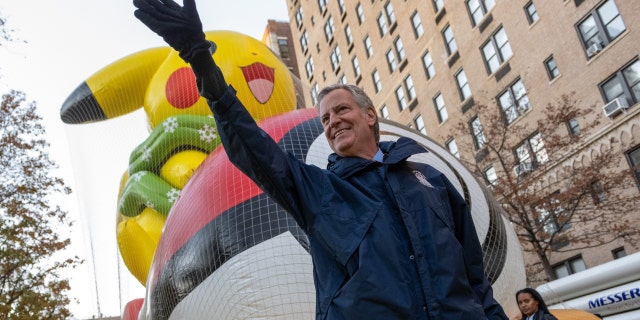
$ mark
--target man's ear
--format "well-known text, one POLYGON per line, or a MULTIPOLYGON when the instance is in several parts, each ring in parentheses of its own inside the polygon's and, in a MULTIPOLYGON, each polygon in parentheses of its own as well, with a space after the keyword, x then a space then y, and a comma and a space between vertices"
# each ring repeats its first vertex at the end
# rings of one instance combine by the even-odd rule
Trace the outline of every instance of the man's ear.
POLYGON ((375 109, 373 108, 375 107, 370 106, 366 111, 367 121, 372 127, 375 123, 377 118, 377 114, 375 109))

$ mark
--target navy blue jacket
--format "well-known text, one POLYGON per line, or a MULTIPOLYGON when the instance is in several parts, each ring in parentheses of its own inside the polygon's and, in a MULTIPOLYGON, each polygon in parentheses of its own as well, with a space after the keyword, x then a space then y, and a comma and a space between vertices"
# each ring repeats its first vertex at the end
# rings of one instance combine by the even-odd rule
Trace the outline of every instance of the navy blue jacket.
MULTIPOLYGON (((507 319, 500 305, 494 300, 491 287, 484 274, 482 252, 469 210, 464 200, 442 174, 426 164, 410 162, 405 159, 412 155, 427 151, 409 138, 401 138, 396 142, 380 142, 380 149, 389 156, 382 163, 360 158, 331 155, 327 170, 303 163, 280 149, 274 141, 259 128, 236 96, 234 89, 230 87, 217 102, 209 101, 216 120, 218 131, 231 162, 258 184, 261 188, 292 215, 309 237, 317 299, 316 311, 318 319, 507 319)), ((207 97, 206 86, 200 85, 203 96, 207 97)))
MULTIPOLYGON (((536 320, 558 320, 556 317, 549 313, 545 313, 542 309, 538 309, 533 319, 536 320)), ((528 318, 527 317, 523 315, 524 316, 520 319, 522 320, 526 320, 528 318)))

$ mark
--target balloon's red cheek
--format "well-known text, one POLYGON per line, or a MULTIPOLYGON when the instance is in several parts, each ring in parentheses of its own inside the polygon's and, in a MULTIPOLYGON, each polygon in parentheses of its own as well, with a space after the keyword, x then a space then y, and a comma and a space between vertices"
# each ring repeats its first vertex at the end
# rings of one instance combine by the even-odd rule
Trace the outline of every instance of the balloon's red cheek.
POLYGON ((167 100, 172 106, 178 109, 185 109, 194 105, 200 97, 196 84, 195 76, 191 68, 183 67, 173 72, 168 79, 165 88, 165 92, 167 100))

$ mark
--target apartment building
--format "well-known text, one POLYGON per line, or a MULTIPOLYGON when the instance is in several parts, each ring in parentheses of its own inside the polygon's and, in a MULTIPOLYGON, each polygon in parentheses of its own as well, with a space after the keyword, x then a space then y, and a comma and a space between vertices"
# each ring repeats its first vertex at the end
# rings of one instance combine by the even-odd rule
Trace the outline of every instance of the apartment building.
POLYGON ((294 45, 291 40, 292 38, 289 22, 284 21, 268 20, 267 25, 263 34, 261 41, 271 49, 281 60, 285 64, 292 74, 299 78, 300 77, 297 57, 294 50, 294 45))
MULTIPOLYGON (((507 122, 535 122, 543 117, 547 104, 567 93, 573 92, 584 104, 580 107, 595 109, 589 117, 602 117, 597 127, 582 133, 582 142, 571 156, 586 157, 594 150, 600 150, 614 138, 623 146, 617 158, 619 168, 635 168, 635 179, 640 182, 640 83, 640 2, 627 0, 427 0, 286 0, 290 17, 291 34, 308 105, 315 105, 317 92, 323 87, 334 82, 355 83, 369 93, 381 117, 409 126, 445 146, 455 155, 474 159, 482 151, 479 118, 473 118, 476 104, 492 104, 499 108, 507 122), (468 134, 455 134, 456 119, 470 119, 468 134), (456 141, 472 139, 476 148, 459 148, 456 141)), ((554 254, 551 262, 559 278, 638 251, 639 244, 619 239, 596 249, 554 254)), ((567 135, 579 130, 581 122, 594 119, 571 119, 567 123, 567 135)), ((530 145, 524 154, 534 158, 530 145)), ((514 149, 515 159, 523 155, 514 149)), ((627 192, 640 192, 637 186, 627 192)))

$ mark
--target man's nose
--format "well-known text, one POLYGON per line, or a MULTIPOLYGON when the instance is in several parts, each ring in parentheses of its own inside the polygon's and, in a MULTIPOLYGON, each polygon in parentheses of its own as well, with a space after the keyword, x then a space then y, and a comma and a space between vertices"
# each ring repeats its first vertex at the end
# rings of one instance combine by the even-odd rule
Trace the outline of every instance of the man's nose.
POLYGON ((336 114, 330 114, 329 119, 329 125, 330 127, 334 127, 335 125, 339 123, 340 119, 339 118, 336 114))

